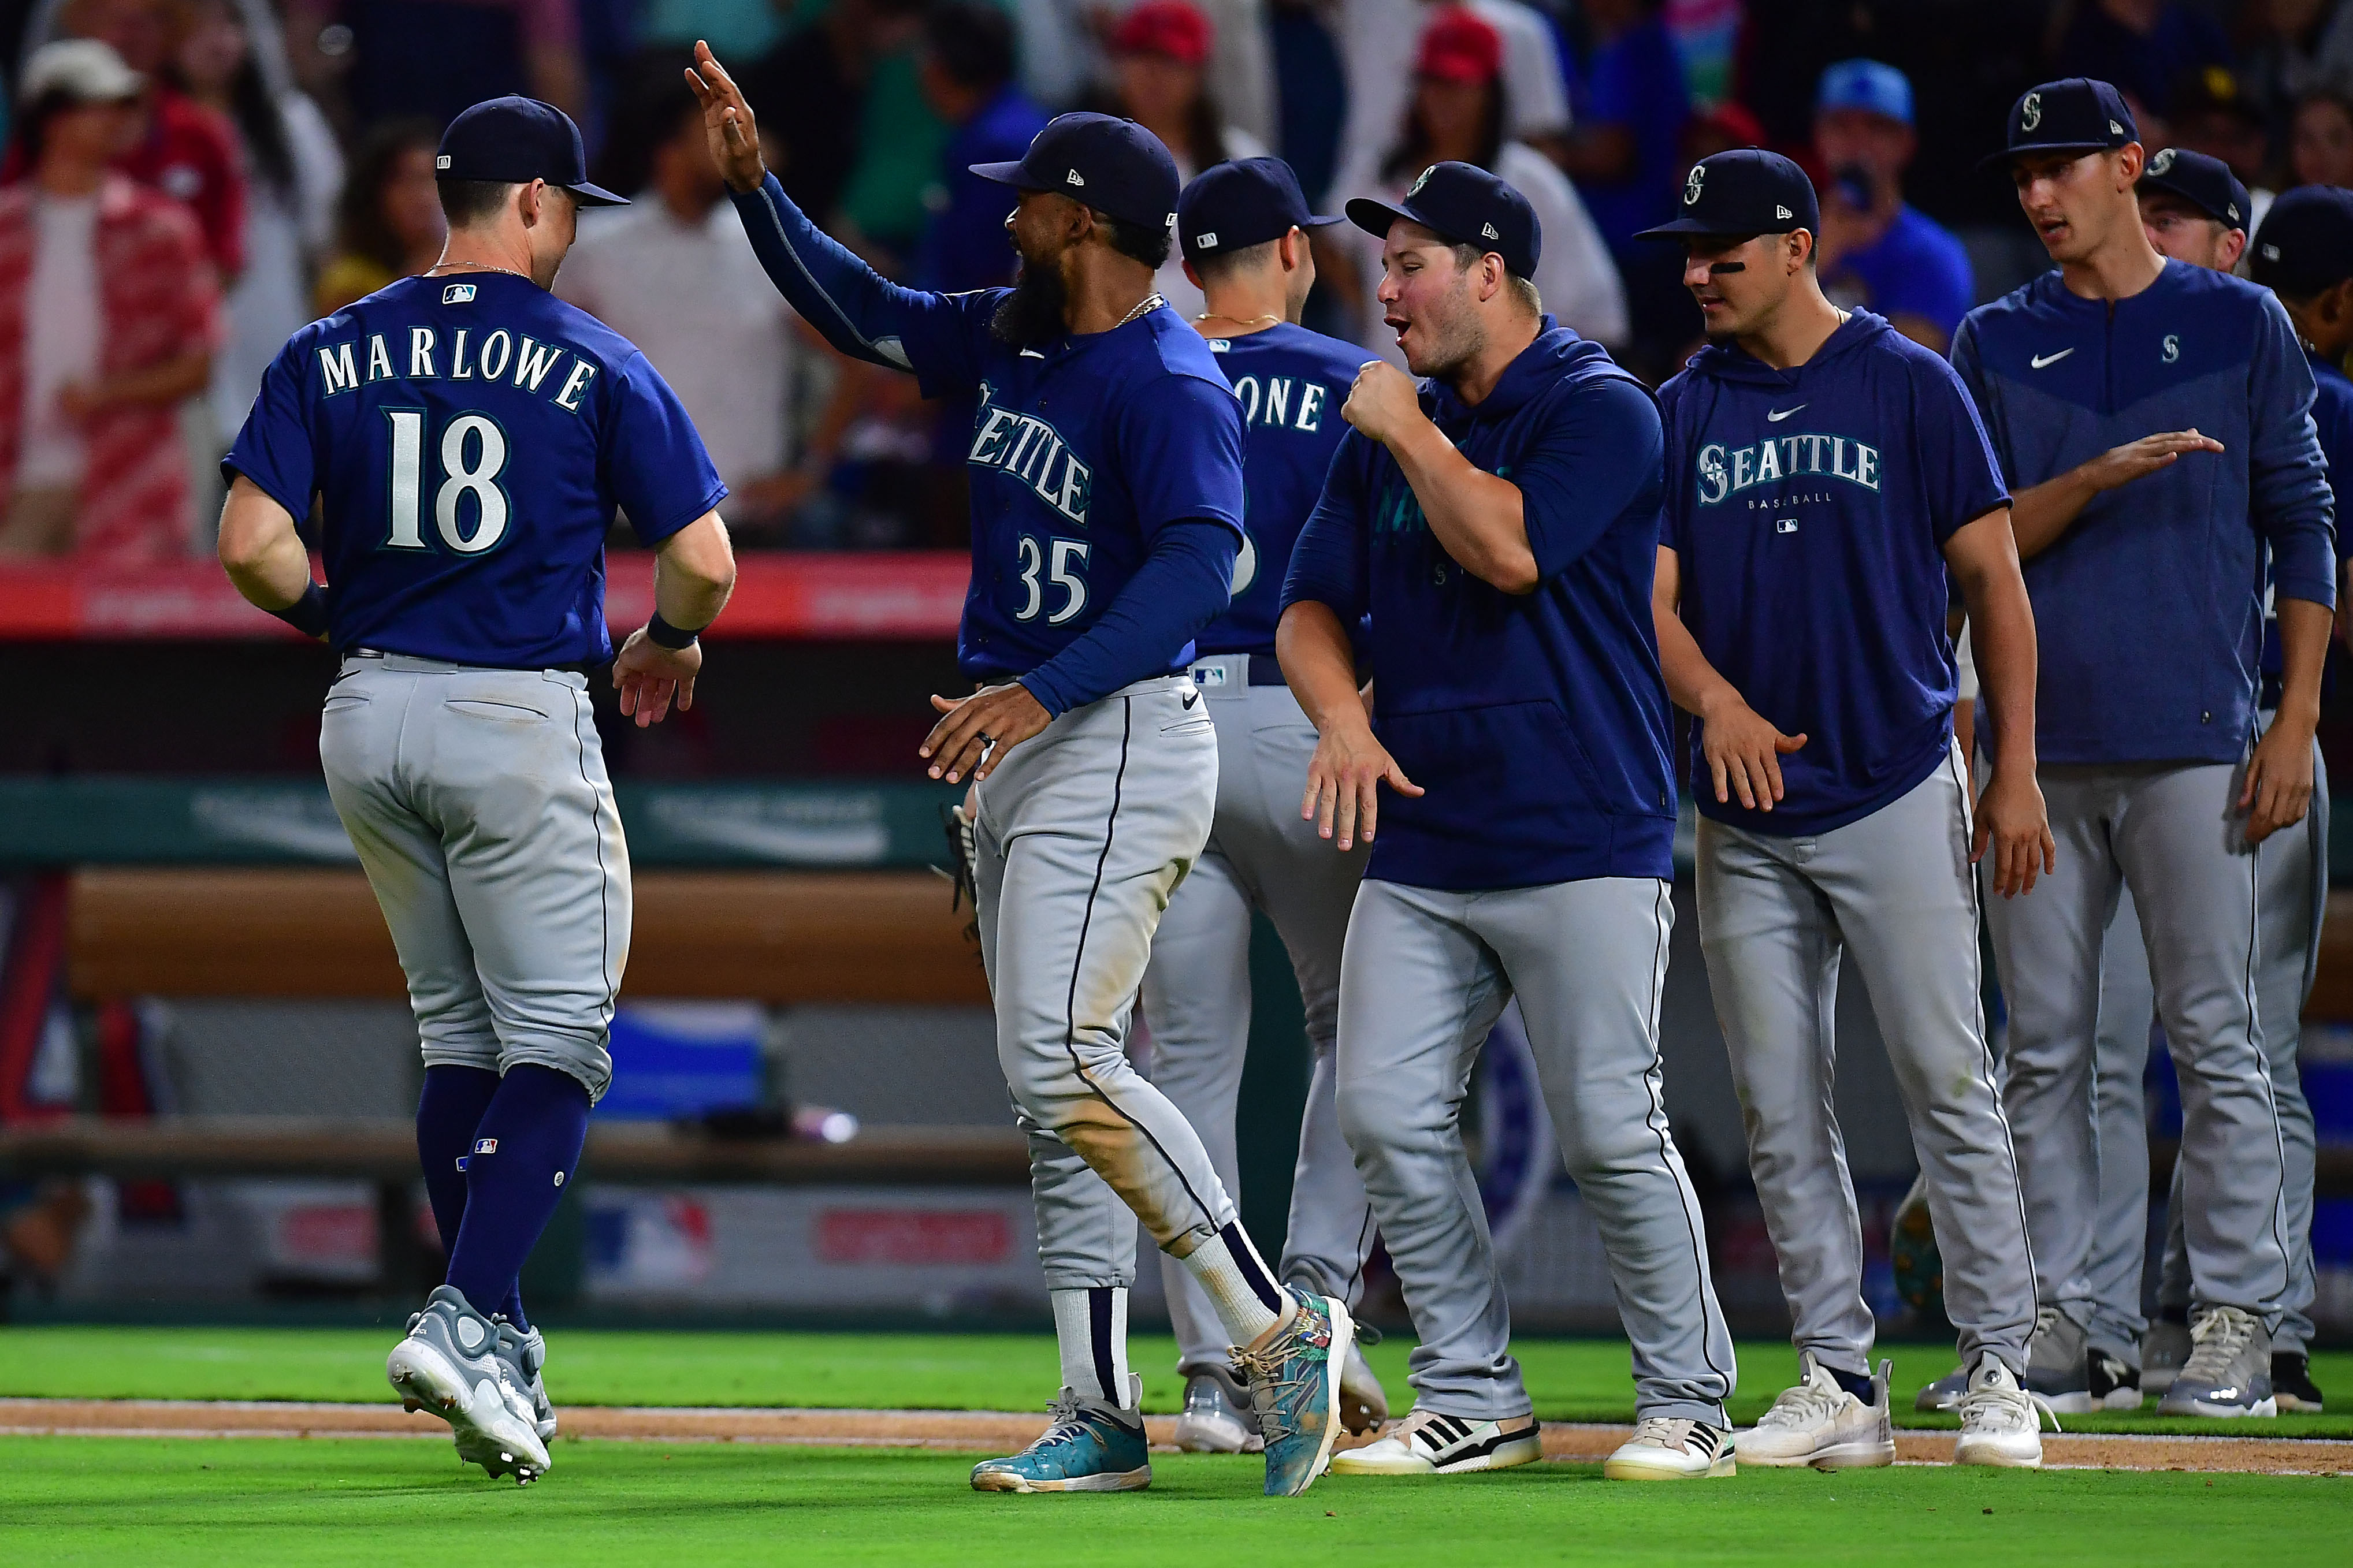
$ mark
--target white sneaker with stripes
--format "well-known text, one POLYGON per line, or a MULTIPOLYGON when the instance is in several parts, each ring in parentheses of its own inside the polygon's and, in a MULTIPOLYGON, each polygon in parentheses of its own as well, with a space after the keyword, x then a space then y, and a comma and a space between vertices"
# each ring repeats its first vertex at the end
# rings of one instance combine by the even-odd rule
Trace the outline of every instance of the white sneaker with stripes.
POLYGON ((1509 1423, 1482 1421, 1417 1408, 1374 1443, 1335 1454, 1330 1468, 1335 1474, 1392 1476, 1452 1474, 1514 1468, 1542 1458, 1540 1426, 1530 1417, 1513 1418, 1509 1423))
POLYGON ((1654 1416, 1638 1421, 1632 1436, 1604 1462, 1604 1476, 1609 1479, 1647 1481, 1730 1477, 1738 1473, 1729 1430, 1686 1418, 1654 1416))

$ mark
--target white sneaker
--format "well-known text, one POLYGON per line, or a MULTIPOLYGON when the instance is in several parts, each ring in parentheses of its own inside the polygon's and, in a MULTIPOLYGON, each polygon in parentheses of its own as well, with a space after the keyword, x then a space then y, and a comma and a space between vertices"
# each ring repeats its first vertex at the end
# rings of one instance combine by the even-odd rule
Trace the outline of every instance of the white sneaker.
POLYGON ((1263 1446, 1246 1391, 1213 1372, 1195 1373, 1187 1382, 1182 1410, 1175 1429, 1175 1445, 1181 1452, 1233 1454, 1262 1452, 1263 1446))
POLYGON ((2043 1460, 2040 1435, 2042 1416, 2050 1414, 2053 1431, 2060 1430, 2056 1415, 2046 1404, 2026 1391, 2008 1367, 1990 1353, 1983 1355, 1959 1405, 1962 1424, 1953 1462, 2013 1468, 2040 1468, 2043 1460))
POLYGON ((1341 1417, 1343 1426, 1352 1434, 1361 1434, 1377 1426, 1389 1419, 1389 1405, 1383 1386, 1363 1355, 1361 1343, 1353 1343, 1343 1366, 1340 1380, 1341 1417))
POLYGON ((1890 1465, 1895 1457, 1886 1382, 1893 1362, 1883 1362, 1880 1373, 1873 1380, 1873 1400, 1869 1405, 1846 1390, 1810 1351, 1800 1357, 1804 1376, 1799 1384, 1784 1391, 1753 1429, 1736 1436, 1739 1461, 1769 1468, 1815 1468, 1825 1471, 1890 1465))
POLYGON ((1605 1461, 1604 1475, 1610 1479, 1644 1481, 1729 1477, 1738 1473, 1729 1430, 1690 1419, 1655 1416, 1638 1420, 1632 1436, 1605 1461))
POLYGON ((1378 1440, 1365 1447, 1335 1453, 1331 1462, 1332 1473, 1386 1476, 1450 1474, 1506 1468, 1535 1461, 1542 1457, 1540 1427, 1534 1420, 1508 1430, 1498 1421, 1479 1422, 1418 1407, 1378 1440))

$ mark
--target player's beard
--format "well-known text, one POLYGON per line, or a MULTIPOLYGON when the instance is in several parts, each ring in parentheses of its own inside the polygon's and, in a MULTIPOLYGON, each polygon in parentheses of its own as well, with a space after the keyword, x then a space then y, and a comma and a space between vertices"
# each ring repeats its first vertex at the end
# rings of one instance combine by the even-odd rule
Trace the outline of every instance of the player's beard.
POLYGON ((1485 345, 1485 336, 1475 310, 1469 306, 1467 295, 1461 299, 1430 302, 1422 309, 1416 341, 1407 354, 1409 369, 1413 375, 1451 383, 1455 374, 1480 355, 1485 345))
POLYGON ((991 315, 990 333, 997 341, 1017 349, 1041 345, 1066 336, 1068 291, 1059 266, 1059 253, 1040 258, 1023 254, 1015 285, 991 315))

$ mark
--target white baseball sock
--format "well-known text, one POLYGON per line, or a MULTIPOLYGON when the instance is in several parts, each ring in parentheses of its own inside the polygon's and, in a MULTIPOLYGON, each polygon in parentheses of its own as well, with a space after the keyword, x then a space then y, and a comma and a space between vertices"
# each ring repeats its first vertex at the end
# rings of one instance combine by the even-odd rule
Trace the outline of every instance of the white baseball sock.
POLYGON ((1050 1289, 1064 1384, 1082 1397, 1107 1404, 1124 1411, 1136 1408, 1136 1383, 1130 1377, 1127 1349, 1128 1289, 1117 1287, 1050 1289))
POLYGON ((1292 1304, 1237 1221, 1227 1225, 1180 1261, 1209 1297, 1234 1346, 1248 1348, 1289 1315, 1292 1304))

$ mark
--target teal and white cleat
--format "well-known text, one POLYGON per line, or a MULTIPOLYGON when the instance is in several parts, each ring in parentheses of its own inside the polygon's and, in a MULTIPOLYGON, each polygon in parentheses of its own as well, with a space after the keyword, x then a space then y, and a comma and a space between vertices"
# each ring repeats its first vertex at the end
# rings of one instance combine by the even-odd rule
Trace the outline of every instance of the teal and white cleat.
POLYGON ((498 1324, 498 1356, 509 1367, 510 1376, 530 1402, 534 1427, 543 1444, 556 1436, 557 1420, 543 1386, 542 1374, 547 1355, 543 1335, 535 1327, 526 1333, 517 1330, 502 1315, 492 1320, 498 1324))
POLYGON ((1066 1386, 1050 1409, 1051 1422, 1047 1431, 1018 1455, 981 1462, 972 1471, 971 1485, 976 1490, 1025 1493, 1135 1490, 1148 1487, 1151 1478, 1147 1442, 1140 1413, 1130 1415, 1105 1404, 1081 1397, 1066 1386))
POLYGON ((1312 1294, 1295 1286, 1286 1288, 1298 1306, 1292 1321, 1261 1351, 1237 1350, 1232 1360, 1236 1372, 1248 1382, 1265 1447, 1265 1495, 1289 1497, 1302 1494, 1327 1469, 1336 1436, 1343 1428, 1341 1376, 1355 1339, 1355 1324, 1341 1300, 1312 1294))
POLYGON ((424 1410, 449 1422, 461 1460, 481 1466, 493 1479, 512 1478, 525 1486, 550 1468, 551 1459, 538 1431, 531 1396, 515 1383, 506 1363, 499 1355, 499 1326, 473 1309, 460 1291, 446 1285, 435 1289, 424 1310, 410 1319, 408 1332, 387 1358, 387 1377, 408 1410, 424 1410))

